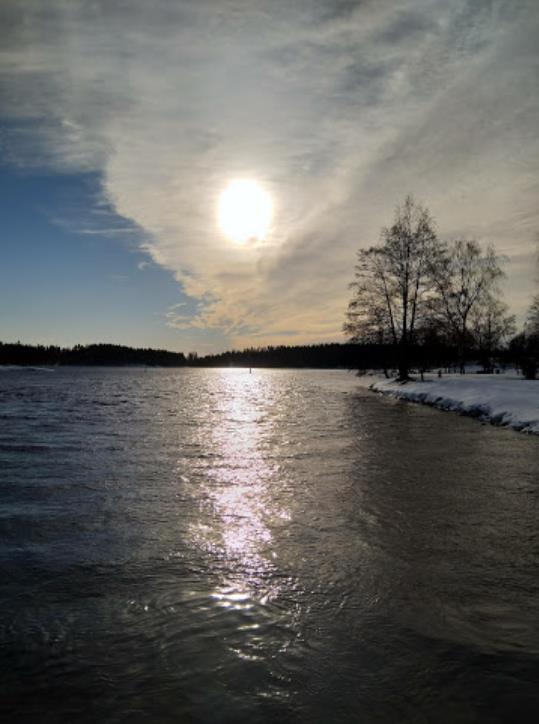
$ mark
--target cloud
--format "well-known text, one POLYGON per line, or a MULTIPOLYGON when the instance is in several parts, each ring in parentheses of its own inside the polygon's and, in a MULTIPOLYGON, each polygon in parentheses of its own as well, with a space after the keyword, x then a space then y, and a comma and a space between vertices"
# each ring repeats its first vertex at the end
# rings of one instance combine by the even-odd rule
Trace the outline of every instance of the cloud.
POLYGON ((376 242, 380 227, 390 220, 394 206, 410 191, 431 208, 443 235, 473 235, 512 256, 516 282, 507 288, 508 298, 522 312, 532 288, 529 268, 539 217, 537 209, 539 100, 537 94, 539 11, 535 2, 411 0, 353 2, 232 0, 188 2, 78 2, 47 4, 35 0, 4 1, 1 104, 7 110, 4 143, 16 163, 101 173, 104 200, 144 232, 142 247, 154 262, 172 271, 194 304, 166 319, 177 328, 213 328, 225 332, 232 343, 338 340, 356 248, 376 242), (267 242, 239 249, 220 237, 214 212, 220 190, 235 177, 255 177, 273 194, 276 210, 274 225, 267 242))

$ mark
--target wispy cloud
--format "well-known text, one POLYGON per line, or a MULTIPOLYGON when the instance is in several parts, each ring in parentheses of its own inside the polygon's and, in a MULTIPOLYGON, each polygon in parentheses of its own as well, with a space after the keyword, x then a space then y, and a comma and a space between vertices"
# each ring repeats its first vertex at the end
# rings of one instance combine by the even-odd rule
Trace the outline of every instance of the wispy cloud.
POLYGON ((467 234, 495 242, 501 252, 514 256, 514 284, 508 288, 509 299, 522 309, 531 290, 530 262, 537 227, 539 76, 539 8, 534 0, 510 3, 493 0, 367 0, 363 2, 201 0, 197 3, 133 0, 128 6, 102 1, 49 4, 33 0, 3 0, 2 105, 8 120, 3 143, 19 164, 47 164, 60 169, 99 171, 105 200, 145 233, 143 248, 156 263, 171 270, 188 295, 199 301, 185 312, 175 310, 167 322, 181 329, 190 326, 224 329, 234 343, 320 340, 338 338, 356 249, 377 240, 379 227, 390 219, 394 205, 410 190, 431 208, 444 235, 467 234), (257 177, 273 194, 276 210, 274 228, 266 243, 237 249, 221 237, 214 217, 218 194, 232 177, 257 177))

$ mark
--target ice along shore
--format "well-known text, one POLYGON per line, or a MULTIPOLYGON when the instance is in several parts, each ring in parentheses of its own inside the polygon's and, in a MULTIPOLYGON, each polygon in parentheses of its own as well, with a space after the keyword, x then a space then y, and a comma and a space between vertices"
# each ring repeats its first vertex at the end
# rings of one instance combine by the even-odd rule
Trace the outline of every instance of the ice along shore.
POLYGON ((386 379, 378 375, 367 375, 360 378, 363 385, 374 391, 391 397, 428 405, 443 410, 452 411, 477 418, 495 425, 510 427, 519 431, 539 435, 539 380, 525 380, 514 373, 496 375, 481 375, 477 374, 457 375, 445 375, 440 378, 436 375, 426 374, 424 383, 418 380, 402 383, 386 379))

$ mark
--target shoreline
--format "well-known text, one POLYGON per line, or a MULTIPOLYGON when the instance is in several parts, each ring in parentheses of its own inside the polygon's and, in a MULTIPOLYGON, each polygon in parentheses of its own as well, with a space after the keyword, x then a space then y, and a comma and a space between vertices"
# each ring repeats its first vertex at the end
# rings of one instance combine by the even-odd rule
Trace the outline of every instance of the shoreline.
POLYGON ((539 435, 539 380, 526 380, 513 373, 497 375, 479 375, 471 373, 466 375, 448 374, 440 378, 432 374, 425 374, 425 381, 414 381, 401 383, 370 374, 359 378, 363 386, 376 393, 409 402, 426 405, 442 411, 448 411, 475 418, 482 422, 529 434, 539 435))

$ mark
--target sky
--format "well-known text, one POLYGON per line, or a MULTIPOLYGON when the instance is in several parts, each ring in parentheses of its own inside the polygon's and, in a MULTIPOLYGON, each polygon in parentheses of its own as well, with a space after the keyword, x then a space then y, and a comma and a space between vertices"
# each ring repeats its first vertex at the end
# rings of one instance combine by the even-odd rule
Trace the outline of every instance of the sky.
POLYGON ((356 250, 377 243, 381 227, 391 222, 395 208, 409 192, 432 212, 441 238, 474 238, 507 256, 505 298, 521 321, 535 289, 535 242, 539 228, 539 3, 535 0, 293 0, 2 0, 0 7, 0 183, 2 218, 0 230, 0 340, 68 344, 102 341, 204 353, 235 347, 340 341, 356 250), (222 233, 216 216, 221 192, 235 179, 253 179, 271 196, 274 214, 266 237, 239 245, 222 233))

